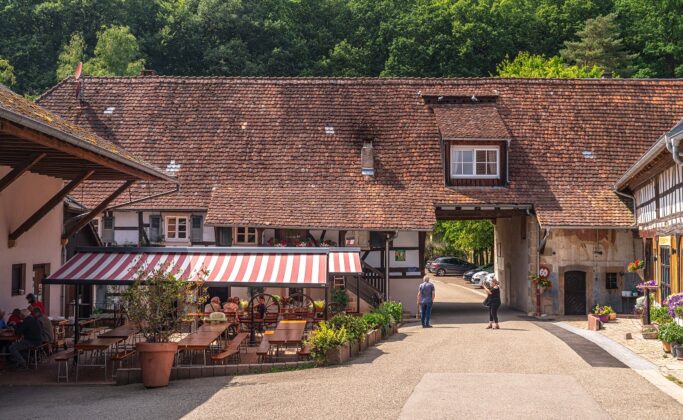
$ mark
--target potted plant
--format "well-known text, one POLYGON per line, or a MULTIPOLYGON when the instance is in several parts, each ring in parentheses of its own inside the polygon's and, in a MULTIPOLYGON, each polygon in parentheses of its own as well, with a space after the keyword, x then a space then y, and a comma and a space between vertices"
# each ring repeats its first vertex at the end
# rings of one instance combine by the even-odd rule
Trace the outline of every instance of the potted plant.
POLYGON ((317 329, 312 332, 306 341, 306 345, 310 347, 312 356, 317 365, 341 363, 349 358, 348 334, 344 326, 336 330, 323 321, 319 325, 317 329))
POLYGON ((667 338, 671 341, 672 355, 673 356, 683 360, 683 327, 677 324, 671 323, 671 325, 667 330, 667 338))
POLYGON ((627 271, 630 272, 635 272, 639 270, 644 268, 645 264, 644 260, 636 259, 635 261, 631 262, 628 263, 627 267, 627 271))
POLYGON ((167 386, 169 382, 174 358, 178 347, 177 343, 171 340, 172 335, 180 331, 181 324, 188 307, 196 305, 200 307, 206 300, 203 284, 206 272, 199 273, 197 281, 186 281, 166 272, 166 268, 162 267, 147 274, 140 273, 134 283, 123 293, 123 300, 127 314, 131 322, 139 327, 145 341, 136 344, 142 371, 143 384, 149 388, 167 386))
POLYGON ((645 325, 647 326, 643 326, 641 332, 644 339, 657 339, 658 337, 658 330, 655 326, 651 325, 645 325))
POLYGON ((608 306, 606 306, 596 305, 593 309, 592 314, 593 312, 593 315, 599 318, 602 323, 607 323, 609 320, 610 316, 610 312, 613 312, 612 308, 608 306))
POLYGON ((666 353, 672 353, 672 339, 675 338, 675 331, 674 329, 677 325, 672 322, 671 322, 660 325, 658 332, 658 340, 662 341, 663 349, 666 353))

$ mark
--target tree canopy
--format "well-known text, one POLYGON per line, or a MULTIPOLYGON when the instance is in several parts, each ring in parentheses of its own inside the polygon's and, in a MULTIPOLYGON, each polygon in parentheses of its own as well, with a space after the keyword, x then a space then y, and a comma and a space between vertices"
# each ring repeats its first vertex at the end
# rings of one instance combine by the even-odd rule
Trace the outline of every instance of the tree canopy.
MULTIPOLYGON (((529 53, 528 65, 541 62, 535 57, 547 57, 539 68, 552 69, 549 74, 566 74, 555 57, 562 55, 562 65, 593 68, 593 64, 626 77, 683 77, 683 17, 680 0, 243 0, 0 0, 0 56, 12 65, 16 91, 37 95, 72 73, 77 61, 84 61, 84 74, 136 74, 143 66, 167 75, 349 76, 411 76, 436 77, 497 75, 502 60, 529 53)), ((537 68, 531 74, 547 74, 537 68)))
POLYGON ((601 68, 595 65, 591 67, 575 65, 570 66, 565 64, 560 56, 555 56, 548 58, 541 55, 533 55, 526 52, 521 52, 512 62, 507 56, 497 68, 497 74, 501 77, 545 78, 598 78, 602 76, 604 72, 601 68))

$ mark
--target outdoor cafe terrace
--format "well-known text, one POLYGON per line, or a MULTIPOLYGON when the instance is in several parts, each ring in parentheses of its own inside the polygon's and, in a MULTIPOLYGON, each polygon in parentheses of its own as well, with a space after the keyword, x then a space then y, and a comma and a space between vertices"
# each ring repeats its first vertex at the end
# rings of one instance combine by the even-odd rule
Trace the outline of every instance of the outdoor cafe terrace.
MULTIPOLYGON (((203 270, 207 273, 204 284, 249 287, 298 287, 327 289, 331 276, 356 275, 361 271, 358 250, 353 248, 325 249, 223 248, 101 249, 84 249, 46 280, 46 284, 75 284, 79 297, 83 287, 95 285, 132 285, 135 280, 160 269, 191 282, 196 273, 203 270)), ((305 343, 311 331, 315 330, 319 322, 347 309, 314 300, 304 293, 295 293, 284 298, 275 294, 259 293, 227 310, 207 313, 190 308, 185 308, 180 330, 173 334, 170 340, 178 343, 172 378, 206 376, 267 370, 276 367, 310 365, 310 349, 305 343)), ((56 340, 28 351, 29 369, 23 370, 13 368, 4 354, 0 355, 0 384, 71 383, 120 383, 139 382, 140 372, 136 344, 145 341, 140 328, 127 320, 125 313, 114 317, 94 316, 80 320, 75 310, 76 318, 52 320, 56 340)), ((0 344, 8 344, 18 339, 12 332, 5 332, 0 335, 0 344)))

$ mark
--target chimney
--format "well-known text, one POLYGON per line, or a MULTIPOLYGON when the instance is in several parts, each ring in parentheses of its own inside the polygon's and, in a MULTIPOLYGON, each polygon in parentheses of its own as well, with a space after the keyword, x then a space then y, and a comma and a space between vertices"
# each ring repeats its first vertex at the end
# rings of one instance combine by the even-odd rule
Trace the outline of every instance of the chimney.
POLYGON ((140 76, 156 76, 157 74, 157 72, 155 70, 151 69, 142 69, 140 73, 140 76))
POLYGON ((370 177, 375 175, 374 162, 374 157, 373 142, 372 138, 367 140, 364 140, 364 142, 361 153, 361 172, 363 176, 370 177))

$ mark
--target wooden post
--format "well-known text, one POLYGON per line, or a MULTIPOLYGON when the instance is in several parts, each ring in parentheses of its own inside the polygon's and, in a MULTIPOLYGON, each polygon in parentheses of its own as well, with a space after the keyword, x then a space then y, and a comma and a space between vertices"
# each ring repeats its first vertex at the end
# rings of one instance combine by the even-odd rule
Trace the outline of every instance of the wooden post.
MULTIPOLYGON (((96 216, 105 210, 107 206, 136 181, 133 180, 127 181, 102 202, 85 216, 76 222, 61 238, 66 239, 76 233, 96 216)), ((138 223, 139 221, 139 227, 141 222, 141 212, 138 223)))
POLYGON ((1 192, 28 170, 34 166, 48 154, 42 153, 32 157, 15 168, 1 179, 0 180, 0 192, 1 192))
POLYGON ((418 242, 419 264, 419 269, 421 276, 425 276, 425 248, 426 236, 426 232, 422 231, 418 233, 418 242))
POLYGON ((64 187, 44 205, 31 216, 21 225, 17 229, 10 233, 8 243, 8 247, 13 247, 16 241, 21 235, 27 231, 39 221, 56 206, 61 203, 64 198, 83 181, 89 178, 96 171, 92 170, 89 170, 70 182, 69 184, 64 187))

